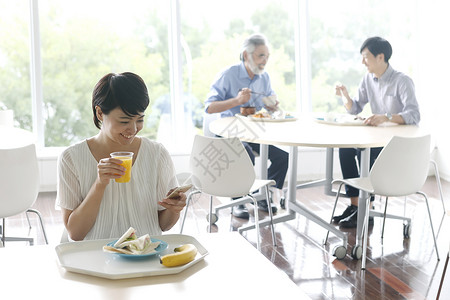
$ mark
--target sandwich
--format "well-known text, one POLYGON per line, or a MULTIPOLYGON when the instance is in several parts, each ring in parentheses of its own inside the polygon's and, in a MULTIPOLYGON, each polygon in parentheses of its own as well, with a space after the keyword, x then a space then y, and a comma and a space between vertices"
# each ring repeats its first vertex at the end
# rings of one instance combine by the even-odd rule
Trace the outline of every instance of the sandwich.
POLYGON ((130 227, 115 243, 113 247, 108 246, 104 246, 102 250, 109 252, 114 252, 133 255, 142 255, 151 253, 156 251, 155 249, 160 245, 160 241, 152 242, 148 233, 138 238, 134 228, 130 227))

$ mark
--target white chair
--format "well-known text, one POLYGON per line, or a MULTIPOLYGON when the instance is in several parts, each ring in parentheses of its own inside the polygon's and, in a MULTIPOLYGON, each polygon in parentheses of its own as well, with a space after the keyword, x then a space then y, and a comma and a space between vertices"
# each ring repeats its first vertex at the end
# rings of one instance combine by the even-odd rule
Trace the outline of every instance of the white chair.
MULTIPOLYGON (((203 135, 207 137, 215 137, 216 135, 209 130, 209 125, 211 122, 220 118, 220 113, 214 113, 210 114, 205 112, 203 115, 203 120, 202 124, 203 130, 203 135)), ((180 232, 180 234, 182 234, 184 229, 184 225, 187 214, 187 207, 189 206, 193 196, 197 194, 201 194, 201 191, 199 190, 194 186, 189 193, 187 197, 186 204, 186 208, 181 225, 180 232)), ((178 178, 179 183, 180 182, 186 182, 186 178, 178 178)))
MULTIPOLYGON (((436 161, 431 158, 430 159, 430 164, 432 167, 435 176, 437 188, 438 189, 439 195, 443 209, 443 212, 440 224, 437 231, 437 235, 438 237, 443 222, 446 214, 446 211, 444 198, 442 188, 439 171, 436 161)), ((430 157, 432 157, 434 151, 437 149, 435 140, 432 137, 430 144, 430 157)))
MULTIPOLYGON (((276 183, 272 180, 257 180, 252 163, 244 147, 238 138, 220 138, 208 137, 197 135, 194 140, 193 146, 190 159, 190 167, 192 174, 191 181, 194 185, 196 191, 210 195, 210 200, 209 213, 207 217, 209 221, 209 232, 217 219, 217 215, 212 213, 212 201, 214 196, 219 197, 228 197, 230 198, 243 197, 232 201, 232 206, 253 202, 254 206, 254 212, 255 224, 257 235, 257 247, 260 251, 260 240, 259 221, 257 201, 251 194, 265 187, 266 196, 266 200, 269 201, 269 186, 276 183)), ((276 246, 273 224, 273 218, 271 210, 269 209, 273 245, 276 246)), ((189 201, 187 201, 185 216, 189 206, 189 201)), ((185 220, 183 217, 182 228, 185 220)))
POLYGON ((0 231, 3 245, 8 241, 27 241, 33 246, 33 238, 25 237, 12 237, 6 236, 5 223, 5 218, 10 217, 25 212, 25 213, 32 212, 38 216, 46 243, 48 244, 47 237, 44 228, 41 215, 37 210, 31 208, 37 198, 39 187, 39 171, 35 147, 34 143, 23 147, 4 149, 0 149, 0 164, 2 167, 2 172, 0 172, 0 216, 3 220, 3 224, 0 231))
POLYGON ((441 201, 443 208, 443 215, 447 214, 446 213, 445 205, 444 200, 441 183, 439 172, 437 164, 434 160, 430 159, 430 163, 433 167, 435 175, 436 181, 437 186, 441 201))
POLYGON ((203 116, 203 135, 209 137, 215 137, 216 135, 210 131, 209 126, 209 125, 211 122, 220 118, 220 113, 211 113, 213 114, 208 113, 204 113, 203 116))
MULTIPOLYGON (((430 135, 425 136, 410 138, 394 136, 391 140, 384 148, 373 165, 368 177, 347 179, 337 179, 332 182, 340 184, 332 214, 333 217, 342 186, 346 184, 368 193, 366 201, 366 212, 364 220, 364 239, 362 253, 362 269, 365 269, 367 243, 370 196, 375 195, 386 197, 386 205, 389 197, 400 197, 418 193, 423 196, 427 206, 431 230, 433 237, 437 258, 439 261, 439 255, 428 202, 426 194, 420 191, 427 178, 430 158, 430 135)), ((371 211, 370 215, 386 217, 405 220, 408 224, 404 224, 404 238, 409 238, 411 228, 410 223, 411 219, 398 216, 386 215, 386 207, 384 213, 371 211)), ((352 255, 355 259, 360 257, 360 249, 356 245, 352 251, 352 255)))

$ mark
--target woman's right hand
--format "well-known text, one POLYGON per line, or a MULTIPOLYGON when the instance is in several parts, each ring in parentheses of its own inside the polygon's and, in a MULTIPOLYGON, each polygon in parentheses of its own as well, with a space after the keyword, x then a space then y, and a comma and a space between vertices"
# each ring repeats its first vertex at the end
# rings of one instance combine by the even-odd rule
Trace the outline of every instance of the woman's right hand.
POLYGON ((126 168, 121 165, 119 165, 123 162, 119 159, 113 158, 105 158, 100 160, 97 166, 97 171, 98 177, 97 177, 100 182, 101 183, 105 185, 109 184, 110 180, 113 179, 120 178, 123 174, 124 176, 126 168))

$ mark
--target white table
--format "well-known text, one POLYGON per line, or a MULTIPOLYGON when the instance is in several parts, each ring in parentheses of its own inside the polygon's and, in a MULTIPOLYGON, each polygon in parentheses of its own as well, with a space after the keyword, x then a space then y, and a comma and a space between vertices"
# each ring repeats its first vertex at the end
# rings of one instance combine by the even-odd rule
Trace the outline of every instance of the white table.
POLYGON ((6 149, 22 147, 31 144, 35 143, 36 139, 32 132, 31 132, 18 128, 4 125, 0 125, 0 149, 6 149))
POLYGON ((260 253, 237 232, 205 234, 195 238, 210 252, 203 260, 178 274, 142 277, 114 280, 76 273, 69 272, 59 266, 54 246, 12 247, 0 248, 0 279, 3 295, 10 295, 11 299, 98 299, 113 300, 136 299, 275 299, 282 297, 289 299, 310 299, 307 295, 280 270, 260 253))
MULTIPOLYGON (((275 223, 291 220, 295 217, 295 213, 299 213, 343 239, 343 246, 347 247, 347 235, 332 226, 296 200, 298 146, 311 147, 338 148, 360 148, 364 149, 361 154, 361 176, 368 176, 370 161, 370 147, 384 147, 393 136, 419 136, 427 133, 422 129, 416 126, 399 125, 378 127, 368 126, 344 126, 324 124, 315 121, 311 115, 300 115, 296 121, 282 122, 260 122, 252 121, 242 117, 232 117, 219 119, 210 123, 210 130, 215 134, 226 137, 238 137, 242 140, 261 144, 261 162, 267 161, 267 145, 273 145, 290 146, 288 184, 288 213, 274 217, 275 223)), ((368 195, 360 191, 356 241, 355 247, 360 247, 362 243, 362 225, 366 206, 365 199, 368 195)), ((241 231, 254 228, 254 224, 240 229, 241 231)), ((264 221, 259 224, 263 226, 269 225, 269 221, 264 221)), ((266 165, 262 165, 260 169, 267 170, 266 165)))

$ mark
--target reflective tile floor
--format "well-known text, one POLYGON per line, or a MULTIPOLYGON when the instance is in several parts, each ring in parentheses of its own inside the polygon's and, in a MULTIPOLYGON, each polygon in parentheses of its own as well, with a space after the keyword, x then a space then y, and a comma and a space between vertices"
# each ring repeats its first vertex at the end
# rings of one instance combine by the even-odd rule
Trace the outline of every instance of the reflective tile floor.
MULTIPOLYGON (((450 216, 444 213, 434 177, 429 177, 423 189, 428 195, 435 230, 438 234, 437 242, 441 260, 438 262, 435 252, 425 203, 420 196, 412 196, 407 198, 405 207, 404 198, 389 198, 388 213, 401 215, 405 214, 413 219, 410 239, 403 239, 403 221, 386 219, 384 238, 381 239, 382 219, 376 217, 374 225, 369 228, 369 235, 366 270, 361 272, 361 260, 356 260, 351 257, 351 250, 355 242, 355 229, 347 229, 348 237, 347 257, 338 261, 332 254, 333 248, 342 242, 331 233, 328 244, 322 245, 327 231, 302 216, 297 215, 293 220, 275 225, 277 247, 272 246, 271 230, 267 227, 262 228, 262 253, 280 269, 284 271, 301 289, 313 299, 436 299, 438 289, 446 257, 449 250, 450 233, 450 216)), ((41 212, 50 244, 58 244, 63 228, 60 211, 54 208, 56 193, 41 193, 34 206, 41 212)), ((297 199, 326 221, 330 219, 334 197, 324 195, 323 186, 297 190, 297 199)), ((207 217, 209 197, 195 195, 189 208, 183 233, 193 235, 208 231, 207 217)), ((35 237, 35 245, 44 244, 43 236, 34 214, 29 214, 32 228, 28 230, 28 223, 24 213, 7 219, 6 223, 7 235, 35 237)), ((250 220, 243 220, 232 217, 229 209, 219 210, 219 221, 211 228, 213 233, 235 230, 239 227, 253 222, 252 205, 247 204, 251 213, 250 220)), ((448 272, 441 294, 441 299, 450 299, 450 272, 448 272)), ((450 183, 442 181, 446 208, 450 211, 450 183)), ((242 234, 251 243, 256 246, 256 235, 253 229, 242 234)), ((349 200, 342 197, 336 212, 343 212, 349 200)), ((385 200, 377 198, 374 203, 375 209, 383 211, 385 200)), ((5 247, 15 247, 28 246, 25 242, 8 242, 5 247)), ((169 232, 180 233, 180 222, 169 232)), ((260 212, 260 219, 268 218, 268 214, 260 212)), ((279 209, 277 215, 286 213, 284 209, 279 209)), ((218 199, 214 199, 214 204, 220 203, 218 199)), ((278 199, 274 199, 275 204, 279 204, 278 199)))

